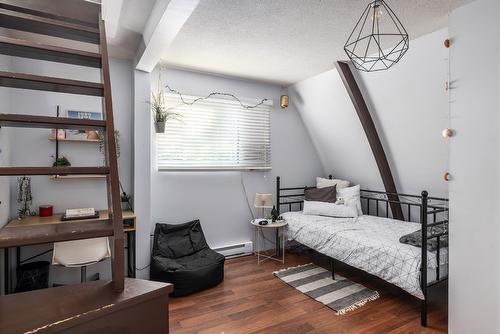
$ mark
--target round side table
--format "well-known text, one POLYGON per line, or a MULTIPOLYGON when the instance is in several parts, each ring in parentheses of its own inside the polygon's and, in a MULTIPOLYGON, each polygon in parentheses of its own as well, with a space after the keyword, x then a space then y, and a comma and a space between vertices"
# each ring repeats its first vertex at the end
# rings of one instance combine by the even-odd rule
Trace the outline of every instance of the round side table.
POLYGON ((258 256, 257 257, 258 264, 266 260, 272 260, 280 262, 284 264, 285 262, 286 229, 287 223, 285 220, 282 220, 274 222, 269 221, 269 223, 265 225, 260 225, 257 223, 266 219, 255 219, 250 222, 253 225, 255 233, 255 249, 254 253, 258 256), (264 230, 276 229, 276 234, 275 251, 272 255, 265 254, 261 251, 261 247, 266 245, 265 244, 264 230))

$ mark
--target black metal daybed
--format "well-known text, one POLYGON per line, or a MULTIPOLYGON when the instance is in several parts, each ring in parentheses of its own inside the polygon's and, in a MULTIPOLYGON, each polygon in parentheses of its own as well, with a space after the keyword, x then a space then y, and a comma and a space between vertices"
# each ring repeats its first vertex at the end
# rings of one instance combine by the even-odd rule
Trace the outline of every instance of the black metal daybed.
MULTIPOLYGON (((361 199, 364 217, 391 217, 389 205, 396 203, 407 209, 404 215, 404 221, 412 224, 419 223, 421 227, 418 233, 422 240, 420 249, 419 280, 420 288, 423 295, 421 299, 421 326, 427 326, 427 302, 428 288, 448 279, 447 267, 444 274, 442 269, 447 263, 443 263, 442 252, 447 250, 448 230, 447 226, 448 222, 448 199, 444 198, 430 197, 426 191, 422 191, 421 195, 398 194, 379 191, 361 189, 361 199), (432 260, 435 266, 435 274, 431 272, 433 278, 429 279, 428 274, 428 266, 423 264, 428 264, 428 260, 432 260), (435 255, 435 263, 433 258, 429 258, 429 245, 430 241, 435 255), (435 227, 443 227, 436 230, 435 227)), ((276 183, 276 206, 279 213, 284 214, 295 211, 302 211, 304 202, 304 190, 309 187, 281 187, 281 179, 277 176, 276 183)), ((332 266, 332 274, 334 278, 334 260, 340 261, 328 254, 323 250, 314 249, 330 257, 332 266)), ((365 270, 365 271, 380 277, 375 273, 365 270)), ((391 220, 400 224, 400 220, 391 220)), ((419 248, 415 247, 413 251, 419 248)))

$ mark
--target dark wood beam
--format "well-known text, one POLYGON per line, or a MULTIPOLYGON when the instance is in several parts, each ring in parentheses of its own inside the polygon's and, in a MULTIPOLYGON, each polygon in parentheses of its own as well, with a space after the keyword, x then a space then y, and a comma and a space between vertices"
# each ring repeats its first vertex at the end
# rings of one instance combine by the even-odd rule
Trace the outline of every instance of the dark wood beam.
POLYGON ((392 214, 395 219, 404 220, 401 204, 397 202, 399 198, 391 170, 384 150, 368 108, 354 76, 348 62, 341 61, 337 61, 336 66, 340 76, 354 105, 356 111, 366 135, 382 179, 385 189, 388 194, 389 200, 394 201, 390 203, 392 214))

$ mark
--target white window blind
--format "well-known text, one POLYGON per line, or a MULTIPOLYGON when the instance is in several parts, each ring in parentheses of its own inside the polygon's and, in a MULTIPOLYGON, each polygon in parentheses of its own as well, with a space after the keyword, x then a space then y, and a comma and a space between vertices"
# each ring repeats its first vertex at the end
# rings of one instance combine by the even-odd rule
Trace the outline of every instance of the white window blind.
MULTIPOLYGON (((266 102, 255 108, 248 109, 243 107, 233 99, 214 97, 199 101, 192 105, 183 104, 178 94, 166 94, 166 101, 167 107, 176 106, 172 111, 181 115, 180 121, 176 120, 167 120, 165 133, 157 135, 157 170, 217 170, 240 169, 271 169, 270 116, 272 102, 266 102)), ((244 105, 255 105, 261 101, 241 100, 244 105)), ((183 95, 185 101, 192 101, 199 97, 183 95)))

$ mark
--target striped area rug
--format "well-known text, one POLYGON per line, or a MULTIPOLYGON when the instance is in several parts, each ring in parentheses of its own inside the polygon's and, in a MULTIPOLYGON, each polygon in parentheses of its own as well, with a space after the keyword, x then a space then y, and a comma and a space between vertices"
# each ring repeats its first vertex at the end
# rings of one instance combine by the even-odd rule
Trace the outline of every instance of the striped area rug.
POLYGON ((338 316, 364 305, 369 301, 373 301, 379 297, 378 292, 367 288, 360 284, 355 283, 347 279, 336 274, 335 276, 336 280, 332 280, 331 272, 314 264, 310 263, 305 265, 285 269, 272 273, 277 277, 296 289, 310 297, 322 303, 336 312, 338 316))

